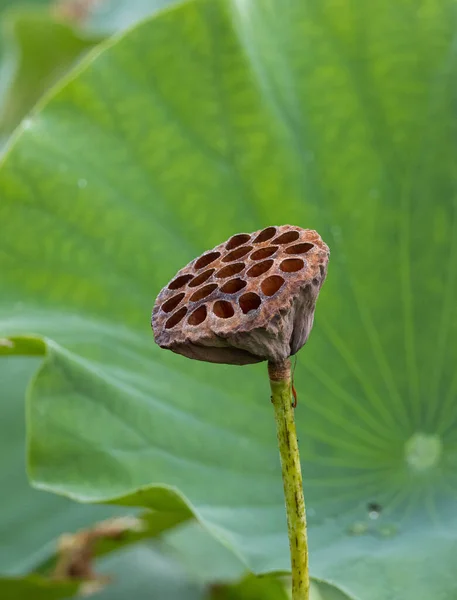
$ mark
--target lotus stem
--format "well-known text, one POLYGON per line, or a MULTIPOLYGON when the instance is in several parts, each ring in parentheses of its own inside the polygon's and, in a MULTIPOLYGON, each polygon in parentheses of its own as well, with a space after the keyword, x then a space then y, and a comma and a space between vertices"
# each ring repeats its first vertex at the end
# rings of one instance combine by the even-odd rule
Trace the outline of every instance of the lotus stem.
POLYGON ((287 519, 290 550, 292 578, 292 600, 309 600, 309 585, 308 552, 306 518, 301 469, 293 406, 290 358, 282 363, 268 363, 268 369, 272 394, 272 402, 274 407, 278 441, 281 463, 287 519))

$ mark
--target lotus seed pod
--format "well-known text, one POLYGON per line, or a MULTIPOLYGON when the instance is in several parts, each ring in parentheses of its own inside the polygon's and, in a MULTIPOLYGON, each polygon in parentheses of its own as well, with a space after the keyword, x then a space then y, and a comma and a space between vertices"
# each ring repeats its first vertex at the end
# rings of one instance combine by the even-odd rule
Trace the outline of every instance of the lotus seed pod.
POLYGON ((316 300, 327 273, 329 249, 316 232, 288 225, 277 227, 269 227, 251 234, 243 233, 236 235, 190 262, 159 293, 152 313, 152 326, 156 343, 162 347, 191 358, 211 362, 243 365, 262 361, 279 362, 296 353, 306 342, 312 327, 316 300))

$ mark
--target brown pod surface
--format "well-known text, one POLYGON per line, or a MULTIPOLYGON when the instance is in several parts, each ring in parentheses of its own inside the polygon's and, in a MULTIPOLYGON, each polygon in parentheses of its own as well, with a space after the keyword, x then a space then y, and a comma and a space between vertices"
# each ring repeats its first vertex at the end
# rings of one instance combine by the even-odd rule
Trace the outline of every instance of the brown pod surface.
POLYGON ((279 362, 296 353, 306 342, 312 327, 316 300, 327 273, 329 250, 317 232, 289 225, 268 227, 250 234, 243 233, 234 235, 227 241, 206 252, 189 263, 160 291, 155 303, 152 316, 152 326, 156 344, 193 359, 217 363, 246 364, 264 361, 279 362))

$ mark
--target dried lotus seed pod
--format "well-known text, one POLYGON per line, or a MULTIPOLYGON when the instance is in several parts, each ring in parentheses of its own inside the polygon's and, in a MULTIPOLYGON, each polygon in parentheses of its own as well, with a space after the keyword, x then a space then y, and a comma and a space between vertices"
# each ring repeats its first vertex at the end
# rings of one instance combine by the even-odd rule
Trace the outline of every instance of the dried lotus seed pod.
POLYGON ((152 314, 152 326, 156 343, 162 347, 191 358, 211 362, 243 365, 267 360, 274 363, 279 362, 296 353, 306 342, 312 327, 316 300, 327 273, 329 249, 316 232, 287 225, 260 230, 250 234, 238 234, 195 259, 182 269, 158 295, 152 314))

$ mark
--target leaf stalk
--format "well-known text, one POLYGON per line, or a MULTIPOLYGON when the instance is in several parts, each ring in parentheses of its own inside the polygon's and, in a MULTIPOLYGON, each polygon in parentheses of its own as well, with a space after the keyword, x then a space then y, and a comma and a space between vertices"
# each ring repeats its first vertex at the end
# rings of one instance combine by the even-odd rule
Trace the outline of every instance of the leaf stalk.
POLYGON ((272 395, 271 400, 274 407, 278 442, 281 462, 290 549, 292 580, 292 600, 309 600, 309 584, 308 551, 306 518, 301 469, 293 406, 290 358, 282 363, 268 363, 268 370, 272 395))

